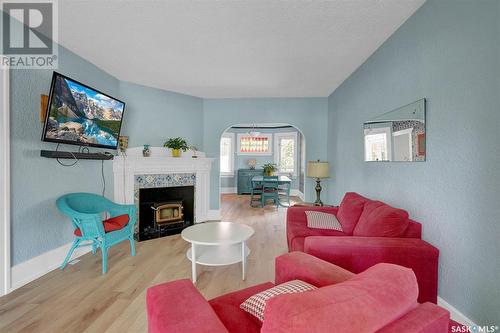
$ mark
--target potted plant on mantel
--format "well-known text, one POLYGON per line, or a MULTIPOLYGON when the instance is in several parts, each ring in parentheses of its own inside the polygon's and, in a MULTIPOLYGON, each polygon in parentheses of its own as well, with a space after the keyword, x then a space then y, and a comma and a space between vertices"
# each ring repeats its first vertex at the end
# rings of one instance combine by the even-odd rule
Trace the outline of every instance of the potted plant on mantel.
POLYGON ((274 172, 275 172, 277 167, 276 164, 272 163, 267 163, 262 166, 264 174, 264 176, 273 176, 274 172))
POLYGON ((184 152, 188 150, 188 145, 186 140, 180 137, 176 137, 178 138, 171 138, 167 140, 164 144, 164 147, 169 148, 171 149, 172 157, 180 157, 181 155, 181 151, 185 151, 184 152))

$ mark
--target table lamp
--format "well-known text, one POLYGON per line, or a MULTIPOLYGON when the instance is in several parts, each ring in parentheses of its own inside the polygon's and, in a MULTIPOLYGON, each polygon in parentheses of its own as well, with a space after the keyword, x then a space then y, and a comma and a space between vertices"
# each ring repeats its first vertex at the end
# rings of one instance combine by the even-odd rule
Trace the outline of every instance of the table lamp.
POLYGON ((317 198, 314 204, 318 206, 323 206, 323 203, 320 198, 320 193, 322 188, 319 181, 323 178, 329 178, 329 163, 325 161, 316 160, 318 161, 308 161, 307 166, 307 177, 316 178, 316 187, 315 187, 317 198))

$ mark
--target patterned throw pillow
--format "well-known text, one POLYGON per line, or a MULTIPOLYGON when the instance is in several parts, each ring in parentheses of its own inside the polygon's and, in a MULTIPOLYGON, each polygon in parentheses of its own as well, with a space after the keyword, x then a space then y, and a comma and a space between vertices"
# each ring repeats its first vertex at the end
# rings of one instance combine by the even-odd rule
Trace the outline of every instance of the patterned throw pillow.
POLYGON ((328 229, 335 230, 343 232, 342 227, 335 215, 316 211, 305 211, 307 218, 307 225, 309 228, 328 229))
POLYGON ((245 301, 239 307, 251 314, 257 318, 261 321, 263 321, 264 310, 268 300, 276 296, 284 294, 304 292, 314 290, 318 288, 301 280, 294 280, 284 283, 263 291, 252 296, 245 301))

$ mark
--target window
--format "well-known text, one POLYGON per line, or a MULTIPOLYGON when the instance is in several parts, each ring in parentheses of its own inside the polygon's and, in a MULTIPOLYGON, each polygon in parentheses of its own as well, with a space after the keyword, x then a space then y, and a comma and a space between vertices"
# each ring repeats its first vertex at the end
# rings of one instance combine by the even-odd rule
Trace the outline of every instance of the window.
POLYGON ((382 128, 365 129, 365 161, 387 161, 391 160, 391 144, 390 137, 391 139, 390 128, 382 128))
POLYGON ((293 132, 289 133, 275 133, 275 162, 278 167, 278 173, 285 174, 291 174, 296 177, 297 171, 297 132, 293 132))
POLYGON ((246 133, 238 134, 238 146, 237 155, 272 155, 272 134, 261 134, 258 136, 252 136, 246 133))
POLYGON ((220 174, 223 176, 234 176, 234 133, 226 133, 222 135, 220 143, 220 174))

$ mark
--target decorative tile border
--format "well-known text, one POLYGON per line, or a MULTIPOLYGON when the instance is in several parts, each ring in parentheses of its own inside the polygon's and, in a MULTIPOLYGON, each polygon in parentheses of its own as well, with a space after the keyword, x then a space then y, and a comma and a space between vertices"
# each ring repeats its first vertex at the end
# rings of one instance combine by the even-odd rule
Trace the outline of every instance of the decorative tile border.
POLYGON ((135 224, 135 233, 138 234, 139 230, 139 195, 140 189, 149 188, 177 187, 182 186, 194 186, 193 219, 195 222, 196 208, 196 173, 173 173, 171 174, 143 174, 134 176, 134 203, 137 208, 137 219, 138 223, 135 224))

